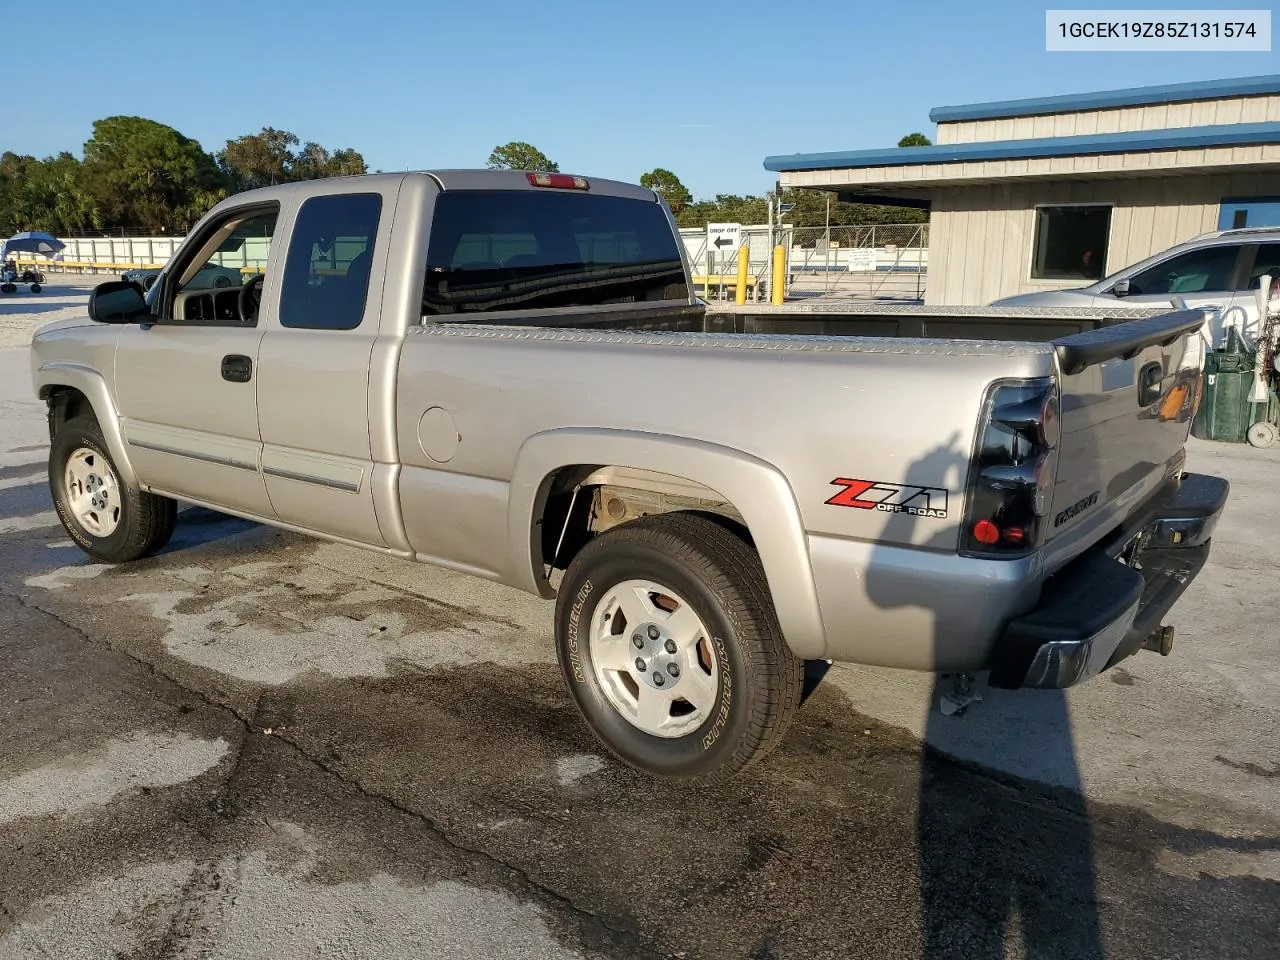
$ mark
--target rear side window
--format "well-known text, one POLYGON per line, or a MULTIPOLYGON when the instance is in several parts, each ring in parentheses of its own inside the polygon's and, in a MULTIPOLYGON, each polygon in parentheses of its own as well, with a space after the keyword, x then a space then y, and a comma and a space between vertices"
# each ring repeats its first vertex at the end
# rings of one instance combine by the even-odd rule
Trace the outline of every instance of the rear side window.
POLYGON ((1273 289, 1277 280, 1280 280, 1280 243, 1266 243, 1258 246, 1254 265, 1250 273, 1246 289, 1256 290, 1260 287, 1259 278, 1264 274, 1271 276, 1273 289))
POLYGON ((689 292, 676 238, 662 207, 656 202, 554 190, 522 191, 462 191, 442 193, 435 202, 423 299, 423 316, 430 316, 689 299, 689 292))
POLYGON ((286 327, 333 330, 349 330, 358 327, 363 317, 368 293, 373 246, 380 218, 381 198, 380 194, 347 194, 310 198, 303 203, 294 226, 285 267, 280 307, 281 324, 286 327))

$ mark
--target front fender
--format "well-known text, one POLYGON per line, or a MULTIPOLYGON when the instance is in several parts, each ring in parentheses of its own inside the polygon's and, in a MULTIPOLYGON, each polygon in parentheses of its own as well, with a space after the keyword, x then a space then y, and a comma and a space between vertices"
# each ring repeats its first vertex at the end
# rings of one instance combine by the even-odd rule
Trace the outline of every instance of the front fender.
POLYGON ((781 473, 770 464, 742 452, 714 444, 683 438, 633 431, 592 428, 566 428, 534 434, 520 448, 512 478, 508 518, 515 585, 548 598, 555 596, 540 562, 540 533, 535 521, 543 508, 553 476, 562 468, 577 465, 616 466, 650 470, 686 479, 712 489, 736 508, 745 521, 758 550, 783 634, 795 655, 813 660, 825 656, 826 641, 804 529, 792 489, 781 473))
POLYGON ((84 364, 67 361, 46 361, 38 363, 32 371, 34 384, 41 399, 46 399, 59 387, 72 387, 85 396, 93 410, 120 478, 125 483, 137 485, 137 477, 127 454, 117 411, 104 378, 93 368, 84 364))

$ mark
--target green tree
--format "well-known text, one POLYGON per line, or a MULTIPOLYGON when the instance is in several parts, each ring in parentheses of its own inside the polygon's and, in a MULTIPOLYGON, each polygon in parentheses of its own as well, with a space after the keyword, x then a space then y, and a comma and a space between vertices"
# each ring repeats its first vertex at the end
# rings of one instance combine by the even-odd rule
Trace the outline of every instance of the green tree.
POLYGON ((662 196, 676 216, 692 201, 692 195, 675 174, 664 168, 656 168, 651 171, 641 175, 639 182, 641 186, 653 190, 662 196))
POLYGON ((33 157, 6 151, 0 157, 0 234, 7 236, 24 229, 40 229, 26 225, 39 222, 29 205, 30 196, 28 187, 40 162, 33 157))
POLYGON ((55 233, 83 233, 99 228, 102 223, 99 205, 88 186, 83 166, 77 158, 65 151, 56 156, 42 161, 33 167, 28 189, 37 212, 32 217, 33 228, 55 233))
POLYGON ((200 198, 222 186, 222 178, 215 160, 194 140, 189 139, 170 127, 141 117, 115 116, 94 122, 92 137, 84 146, 85 182, 98 204, 104 224, 152 232, 168 230, 186 231, 200 214, 200 198))
POLYGON ((932 145, 932 141, 922 133, 918 132, 913 132, 901 138, 898 143, 898 147, 909 147, 928 146, 932 145))
POLYGON ((291 172, 296 160, 293 148, 299 144, 299 138, 291 132, 265 127, 260 133, 247 135, 228 141, 217 158, 230 190, 235 192, 288 182, 295 179, 291 172))
POLYGON ((293 158, 288 167, 288 174, 291 180, 310 180, 338 176, 361 175, 367 173, 367 166, 361 154, 350 148, 336 150, 332 152, 315 142, 307 142, 293 158))
POLYGON ((362 155, 352 148, 345 148, 332 151, 325 176, 348 176, 365 175, 368 171, 368 166, 362 155))
POLYGON ((300 138, 291 132, 266 127, 260 133, 243 136, 228 142, 217 158, 229 189, 235 192, 283 183, 311 180, 335 176, 366 174, 367 166, 361 154, 350 147, 332 151, 310 140, 296 151, 300 138))
POLYGON ((515 141, 495 147, 488 158, 487 165, 490 169, 505 169, 544 172, 559 172, 559 167, 537 148, 526 142, 515 141))

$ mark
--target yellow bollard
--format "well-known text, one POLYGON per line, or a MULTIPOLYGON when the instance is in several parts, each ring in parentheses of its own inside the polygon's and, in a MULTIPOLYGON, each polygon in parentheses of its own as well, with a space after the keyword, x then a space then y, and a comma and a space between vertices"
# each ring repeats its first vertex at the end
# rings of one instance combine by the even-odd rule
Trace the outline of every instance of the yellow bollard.
POLYGON ((745 305, 747 293, 748 261, 749 251, 748 246, 739 246, 735 302, 738 305, 745 305))
POLYGON ((771 279, 770 283, 771 301, 772 305, 781 305, 784 300, 785 279, 784 275, 786 252, 783 245, 778 245, 774 247, 771 279))

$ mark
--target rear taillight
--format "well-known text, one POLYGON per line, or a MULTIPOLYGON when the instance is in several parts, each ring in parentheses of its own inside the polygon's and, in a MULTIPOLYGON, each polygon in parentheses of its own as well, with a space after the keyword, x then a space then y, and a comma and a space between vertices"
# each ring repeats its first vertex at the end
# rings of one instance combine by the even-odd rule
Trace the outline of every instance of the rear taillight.
POLYGON ((566 189, 589 190, 589 183, 585 177, 554 173, 526 173, 528 181, 532 186, 566 189))
POLYGON ((1041 543, 1045 517, 1050 513, 1060 437, 1060 409, 1056 381, 1050 377, 1037 380, 999 381, 988 392, 979 429, 979 439, 971 472, 966 513, 960 544, 961 553, 971 556, 1013 558, 1033 552, 1041 543))

